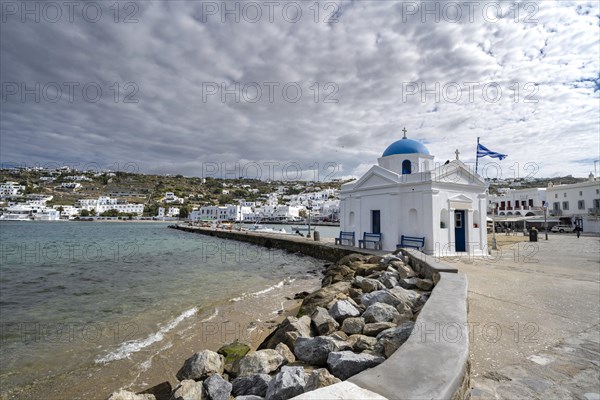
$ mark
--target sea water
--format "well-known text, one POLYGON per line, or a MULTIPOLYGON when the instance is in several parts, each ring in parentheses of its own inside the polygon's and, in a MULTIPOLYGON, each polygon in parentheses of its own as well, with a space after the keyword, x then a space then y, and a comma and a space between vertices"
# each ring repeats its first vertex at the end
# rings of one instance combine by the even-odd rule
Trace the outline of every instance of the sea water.
POLYGON ((314 259, 262 248, 247 244, 169 229, 165 223, 105 222, 1 222, 0 230, 0 385, 2 392, 40 380, 57 379, 72 371, 91 366, 98 368, 138 356, 140 364, 150 363, 150 358, 143 359, 145 352, 154 354, 173 345, 174 338, 182 338, 185 330, 198 331, 198 324, 211 320, 224 311, 223 304, 240 303, 270 295, 279 302, 276 292, 300 279, 308 279, 307 271, 314 272, 322 263, 314 259))

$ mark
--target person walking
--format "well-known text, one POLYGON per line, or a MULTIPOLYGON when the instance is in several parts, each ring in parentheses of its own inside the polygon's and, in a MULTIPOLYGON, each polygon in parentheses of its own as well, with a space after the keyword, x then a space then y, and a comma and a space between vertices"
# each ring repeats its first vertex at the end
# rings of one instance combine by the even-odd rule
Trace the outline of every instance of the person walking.
POLYGON ((579 237, 580 239, 581 228, 578 226, 575 227, 575 231, 578 239, 579 237))

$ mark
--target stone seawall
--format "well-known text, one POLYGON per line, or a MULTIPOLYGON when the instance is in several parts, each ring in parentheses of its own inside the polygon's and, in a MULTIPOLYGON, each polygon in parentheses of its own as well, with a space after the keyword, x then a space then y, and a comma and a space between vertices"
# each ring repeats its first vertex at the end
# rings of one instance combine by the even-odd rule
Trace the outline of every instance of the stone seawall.
MULTIPOLYGON (((464 399, 469 386, 469 342, 467 324, 467 293, 468 285, 466 276, 450 266, 418 251, 402 249, 402 252, 415 272, 436 282, 433 292, 418 316, 412 333, 406 342, 388 359, 378 366, 358 374, 343 382, 305 393, 294 398, 300 400, 366 398, 385 400, 398 398, 417 399, 446 399, 457 400, 464 399)), ((381 255, 387 252, 361 249, 318 242, 299 237, 262 233, 215 230, 183 226, 170 226, 176 229, 273 248, 296 252, 329 261, 336 262, 346 255, 354 253, 381 255)))
POLYGON ((386 252, 367 249, 359 249, 355 247, 343 246, 339 246, 329 243, 315 241, 304 237, 300 237, 292 235, 282 235, 274 233, 269 233, 227 230, 216 230, 208 228, 193 227, 181 225, 171 225, 169 228, 225 239, 229 239, 248 243, 268 248, 285 250, 310 256, 328 261, 335 262, 345 256, 353 253, 357 253, 375 255, 383 254, 386 252))

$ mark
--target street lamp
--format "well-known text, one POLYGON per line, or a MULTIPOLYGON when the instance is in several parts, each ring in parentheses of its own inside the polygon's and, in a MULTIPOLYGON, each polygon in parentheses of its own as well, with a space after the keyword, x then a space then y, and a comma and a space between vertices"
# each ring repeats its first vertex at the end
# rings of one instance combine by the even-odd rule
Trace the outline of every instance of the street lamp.
POLYGON ((310 199, 307 207, 306 207, 308 211, 308 229, 307 238, 310 238, 311 236, 311 211, 313 207, 311 206, 310 199))
POLYGON ((493 208, 492 213, 492 220, 493 224, 492 231, 493 229, 492 248, 493 250, 497 250, 496 234, 495 219, 495 215, 497 207, 497 203, 493 202, 495 203, 492 203, 493 208))
POLYGON ((545 240, 548 240, 548 235, 547 214, 548 205, 547 202, 544 202, 543 204, 544 216, 544 226, 545 236, 545 240))

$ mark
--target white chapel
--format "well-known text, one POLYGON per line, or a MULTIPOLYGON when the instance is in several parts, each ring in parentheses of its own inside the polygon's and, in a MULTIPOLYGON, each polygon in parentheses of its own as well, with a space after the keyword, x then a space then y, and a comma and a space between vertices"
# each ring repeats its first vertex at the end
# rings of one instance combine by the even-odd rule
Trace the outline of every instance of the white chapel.
POLYGON ((340 222, 341 231, 355 233, 356 243, 363 238, 363 233, 380 233, 383 250, 393 251, 401 241, 401 236, 425 237, 423 253, 438 256, 452 256, 468 253, 474 256, 482 256, 487 253, 486 209, 487 205, 486 182, 459 159, 459 153, 456 149, 456 159, 437 166, 432 165, 434 158, 422 143, 407 138, 404 129, 404 137, 388 146, 376 165, 372 166, 360 179, 343 185, 341 189, 340 222))

